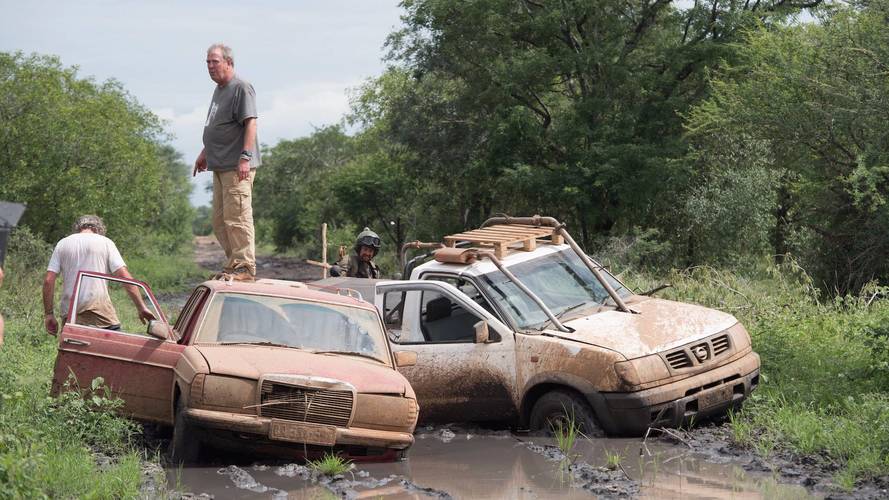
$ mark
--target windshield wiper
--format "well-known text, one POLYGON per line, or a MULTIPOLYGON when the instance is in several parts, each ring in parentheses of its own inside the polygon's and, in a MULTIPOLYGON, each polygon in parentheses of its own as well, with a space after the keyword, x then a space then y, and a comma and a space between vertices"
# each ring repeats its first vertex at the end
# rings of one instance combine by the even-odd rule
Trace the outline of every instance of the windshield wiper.
POLYGON ((267 341, 256 342, 244 341, 240 341, 236 342, 223 342, 218 345, 251 345, 270 346, 292 348, 299 349, 299 347, 267 341))
POLYGON ((561 319, 565 314, 571 311, 575 310, 584 306, 588 305, 588 303, 586 302, 583 302, 576 304, 565 309, 558 313, 556 316, 557 319, 561 319))
POLYGON ((384 361, 376 357, 371 355, 358 352, 350 351, 339 351, 333 350, 331 351, 313 351, 314 354, 341 354, 368 358, 384 364, 384 361))

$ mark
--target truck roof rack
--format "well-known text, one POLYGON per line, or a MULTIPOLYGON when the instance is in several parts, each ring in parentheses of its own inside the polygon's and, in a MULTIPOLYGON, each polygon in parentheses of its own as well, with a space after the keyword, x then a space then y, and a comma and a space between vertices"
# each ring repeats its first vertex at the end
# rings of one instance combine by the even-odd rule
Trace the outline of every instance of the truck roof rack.
POLYGON ((557 228, 550 227, 519 224, 497 224, 444 237, 444 243, 446 247, 455 248, 459 243, 464 242, 493 249, 497 258, 501 259, 505 257, 509 248, 513 247, 525 251, 534 251, 540 238, 549 238, 543 243, 563 244, 564 240, 557 228))

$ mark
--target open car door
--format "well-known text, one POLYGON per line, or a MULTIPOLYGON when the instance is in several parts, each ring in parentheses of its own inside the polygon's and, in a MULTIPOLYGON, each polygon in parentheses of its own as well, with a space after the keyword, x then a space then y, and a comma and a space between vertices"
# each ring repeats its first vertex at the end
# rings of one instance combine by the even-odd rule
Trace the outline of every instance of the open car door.
POLYGON ((169 423, 173 422, 172 405, 173 369, 186 346, 176 343, 167 321, 149 287, 144 283, 99 273, 81 271, 78 276, 67 319, 59 335, 59 345, 53 377, 52 392, 54 396, 65 389, 66 384, 73 390, 90 388, 93 380, 100 376, 113 395, 125 401, 121 414, 142 420, 169 423), (157 320, 147 325, 143 324, 131 297, 136 292, 157 320))

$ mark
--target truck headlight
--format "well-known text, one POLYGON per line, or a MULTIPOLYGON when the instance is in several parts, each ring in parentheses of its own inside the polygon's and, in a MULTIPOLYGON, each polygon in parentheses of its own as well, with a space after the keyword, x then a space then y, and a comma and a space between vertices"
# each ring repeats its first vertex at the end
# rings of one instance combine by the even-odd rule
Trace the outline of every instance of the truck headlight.
POLYGON ((651 355, 627 361, 615 363, 614 366, 615 372, 622 383, 628 386, 633 387, 663 379, 668 378, 670 374, 662 359, 657 355, 651 355))

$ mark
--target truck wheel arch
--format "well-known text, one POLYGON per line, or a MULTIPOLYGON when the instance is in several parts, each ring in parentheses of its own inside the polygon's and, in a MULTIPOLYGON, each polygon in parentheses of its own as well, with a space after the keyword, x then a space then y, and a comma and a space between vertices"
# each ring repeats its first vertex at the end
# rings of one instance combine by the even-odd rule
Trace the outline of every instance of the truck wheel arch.
POLYGON ((577 394, 590 405, 599 424, 606 433, 613 434, 617 431, 602 395, 587 381, 574 375, 563 373, 544 373, 535 375, 526 383, 521 402, 519 428, 528 428, 531 412, 535 404, 544 394, 556 390, 567 391, 577 394))

